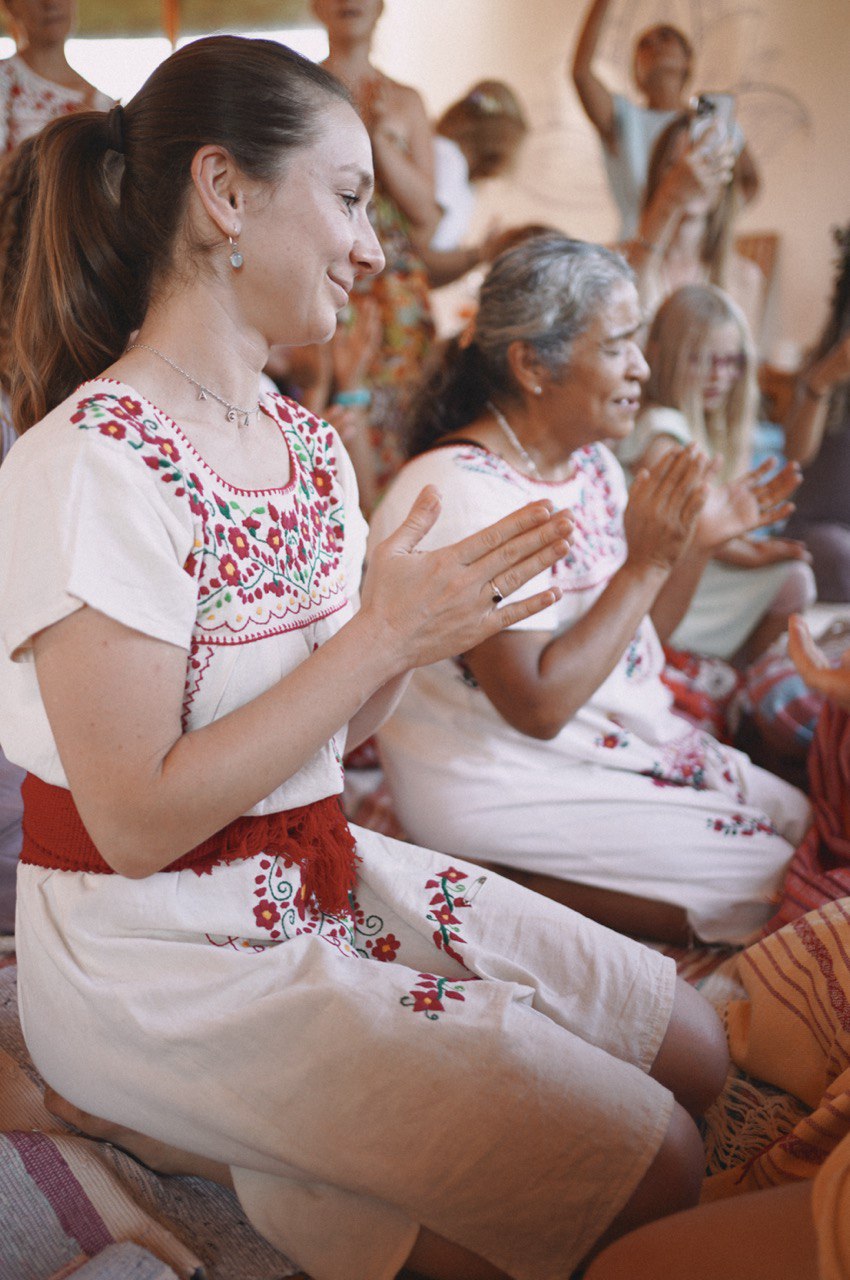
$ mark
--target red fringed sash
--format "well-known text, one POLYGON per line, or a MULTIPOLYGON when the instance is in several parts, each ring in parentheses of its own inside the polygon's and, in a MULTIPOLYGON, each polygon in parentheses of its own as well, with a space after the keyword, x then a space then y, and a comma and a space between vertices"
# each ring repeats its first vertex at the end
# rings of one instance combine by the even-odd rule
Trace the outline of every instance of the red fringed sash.
MULTIPOLYGON (((167 866, 164 871, 194 870, 198 875, 210 872, 214 864, 248 858, 261 853, 282 859, 285 866, 297 865, 301 870, 304 905, 311 901, 324 913, 337 916, 348 908, 348 894, 356 882, 356 843, 335 795, 304 806, 262 816, 240 817, 167 866)), ((27 774, 21 789, 24 802, 22 862, 52 869, 114 874, 90 838, 69 791, 27 774)))

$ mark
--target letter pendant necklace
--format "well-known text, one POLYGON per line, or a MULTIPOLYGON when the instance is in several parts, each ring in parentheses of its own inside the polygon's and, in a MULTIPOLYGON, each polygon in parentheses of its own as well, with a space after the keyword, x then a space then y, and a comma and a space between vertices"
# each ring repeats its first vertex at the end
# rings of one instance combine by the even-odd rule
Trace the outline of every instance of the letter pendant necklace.
POLYGON ((158 357, 184 378, 197 389, 197 401, 203 401, 211 398, 225 407, 225 419, 229 422, 236 422, 238 427, 248 426, 252 416, 259 415, 260 405, 259 399, 255 408, 244 410, 234 405, 208 387, 204 385, 159 350, 146 343, 138 341, 127 346, 128 351, 139 348, 147 350, 158 357))
POLYGON ((530 472, 539 479, 542 478, 538 467, 521 443, 504 415, 493 402, 488 400, 485 405, 492 415, 508 441, 523 460, 530 472))

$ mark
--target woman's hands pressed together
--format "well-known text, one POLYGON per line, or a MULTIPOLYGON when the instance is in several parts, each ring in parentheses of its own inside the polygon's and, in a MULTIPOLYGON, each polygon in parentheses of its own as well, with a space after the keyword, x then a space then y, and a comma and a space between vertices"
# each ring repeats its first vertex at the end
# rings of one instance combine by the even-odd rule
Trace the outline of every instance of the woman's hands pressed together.
POLYGON ((528 598, 500 605, 499 598, 506 598, 532 578, 550 568, 567 553, 573 525, 568 511, 552 512, 549 502, 534 502, 456 544, 432 551, 421 551, 417 548, 439 517, 440 498, 430 484, 418 496, 408 516, 398 530, 378 546, 371 559, 363 587, 360 623, 374 627, 377 642, 388 647, 389 674, 394 674, 470 650, 489 637, 555 603, 561 592, 554 586, 528 598))
POLYGON ((669 572, 689 546, 693 537, 697 520, 707 499, 712 465, 706 456, 693 445, 686 447, 668 449, 651 468, 641 468, 635 476, 624 516, 624 525, 628 549, 627 563, 638 568, 653 567, 669 572))

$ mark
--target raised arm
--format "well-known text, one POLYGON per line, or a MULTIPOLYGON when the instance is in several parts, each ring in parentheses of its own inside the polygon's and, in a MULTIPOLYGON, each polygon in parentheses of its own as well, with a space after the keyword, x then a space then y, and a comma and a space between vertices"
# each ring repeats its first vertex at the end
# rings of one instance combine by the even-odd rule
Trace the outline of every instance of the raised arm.
POLYGON ((799 379, 794 402, 784 427, 786 456, 805 466, 814 459, 820 448, 826 423, 829 400, 832 391, 850 379, 850 333, 840 340, 799 379))
POLYGON ((428 245, 442 213, 436 201, 432 138, 430 126, 421 97, 413 88, 381 79, 374 84, 369 100, 368 121, 377 176, 382 186, 398 205, 411 224, 411 232, 418 244, 428 245))
POLYGON ((611 0, 593 0, 589 8, 576 46, 572 67, 572 76, 579 98, 588 117, 600 135, 606 148, 613 151, 616 147, 614 98, 612 94, 595 73, 593 65, 611 0))
POLYGON ((317 750, 369 704, 384 687, 409 669, 476 645, 498 630, 551 604, 558 596, 553 590, 495 609, 493 582, 505 596, 565 555, 570 521, 537 502, 456 545, 424 554, 416 548, 439 514, 439 498, 431 486, 422 491, 404 525, 378 548, 364 584, 362 609, 326 643, 273 686, 230 713, 196 731, 184 732, 181 723, 186 665, 185 650, 143 635, 86 606, 40 633, 34 640, 36 668, 43 700, 74 799, 92 839, 114 870, 136 879, 158 871, 265 798, 313 757, 317 750))
POLYGON ((705 459, 692 449, 670 453, 652 472, 641 471, 634 482, 625 517, 628 552, 626 560, 588 611, 564 633, 516 631, 494 636, 465 657, 473 676, 504 719, 521 732, 544 740, 555 736, 592 696, 617 665, 643 618, 647 615, 691 537, 693 525, 705 496, 705 459))
POLYGON ((642 211, 635 238, 620 247, 635 272, 641 303, 648 314, 653 314, 665 295, 663 272, 664 259, 682 220, 687 205, 696 195, 714 199, 731 178, 735 162, 732 144, 723 142, 715 143, 706 136, 691 143, 663 176, 652 198, 642 211))

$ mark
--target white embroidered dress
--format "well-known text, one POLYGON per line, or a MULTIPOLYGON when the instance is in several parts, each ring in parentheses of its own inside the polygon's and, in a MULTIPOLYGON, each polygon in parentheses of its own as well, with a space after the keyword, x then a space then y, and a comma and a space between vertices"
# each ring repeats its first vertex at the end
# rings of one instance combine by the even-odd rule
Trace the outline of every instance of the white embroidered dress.
MULTIPOLYGON (((336 919, 298 907, 299 872, 266 854, 217 866, 207 873, 165 871, 140 880, 22 865, 19 875, 18 957, 22 1022, 33 1059, 46 1080, 81 1107, 232 1166, 236 1190, 253 1224, 316 1280, 391 1280, 403 1263, 422 1224, 480 1254, 519 1280, 563 1280, 631 1195, 653 1159, 668 1126, 673 1098, 647 1075, 668 1025, 675 983, 672 961, 461 861, 354 829, 361 861, 349 911, 336 919)), ((184 723, 188 731, 227 713, 293 670, 351 616, 366 536, 351 467, 332 429, 282 397, 265 398, 290 450, 291 480, 285 488, 253 492, 232 487, 208 467, 173 421, 121 383, 90 382, 21 439, 0 471, 0 740, 12 759, 57 786, 66 782, 39 695, 31 652, 32 636, 84 604, 187 652, 184 723)), ((341 791, 343 733, 253 812, 290 808, 341 791)))
MULTIPOLYGON (((753 765, 745 755, 694 729, 671 710, 672 696, 662 683, 663 651, 650 619, 644 619, 614 669, 574 718, 552 740, 537 740, 512 728, 455 662, 445 661, 415 672, 399 708, 380 732, 381 753, 401 822, 412 839, 461 854, 684 906, 695 931, 706 941, 746 941, 773 911, 784 868, 807 822, 808 804, 801 792, 753 765)), ((627 495, 622 468, 602 443, 575 452, 570 476, 561 483, 540 482, 520 474, 498 456, 474 444, 446 444, 414 459, 404 468, 375 514, 372 537, 383 538, 427 482, 441 493, 442 512, 422 548, 453 542, 541 496, 573 511, 576 527, 569 553, 545 579, 537 578, 518 594, 532 594, 554 581, 564 590, 561 601, 517 626, 554 633, 568 628, 588 611, 626 557, 622 517, 627 495)))

